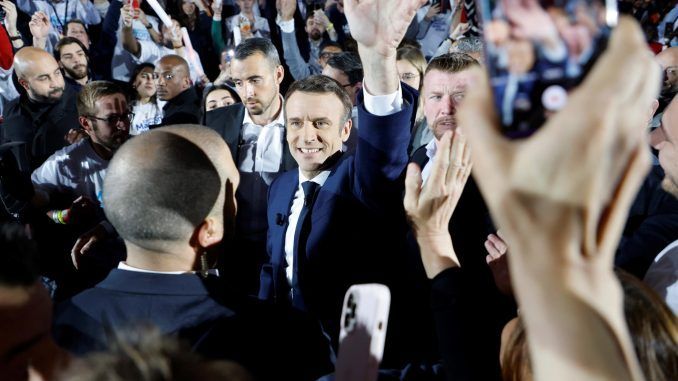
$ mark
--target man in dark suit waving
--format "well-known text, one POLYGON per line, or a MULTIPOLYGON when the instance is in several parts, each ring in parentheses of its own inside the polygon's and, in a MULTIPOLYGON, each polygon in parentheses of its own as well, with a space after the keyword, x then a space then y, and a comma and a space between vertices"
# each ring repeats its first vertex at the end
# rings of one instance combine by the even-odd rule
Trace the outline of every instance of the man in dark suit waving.
POLYGON ((286 137, 289 149, 300 168, 283 173, 271 184, 268 202, 268 245, 269 261, 262 267, 259 297, 284 304, 288 303, 317 317, 323 324, 325 330, 336 343, 342 297, 351 283, 378 282, 390 285, 393 296, 394 312, 402 301, 399 285, 407 282, 403 278, 406 256, 402 247, 394 237, 403 236, 406 229, 401 205, 403 188, 402 175, 408 160, 407 152, 410 122, 416 100, 415 92, 399 83, 395 62, 396 50, 421 0, 398 1, 377 1, 366 3, 346 2, 346 11, 353 34, 357 41, 364 68, 364 92, 358 99, 359 139, 355 154, 342 154, 341 145, 349 136, 351 125, 351 100, 339 83, 327 77, 315 76, 294 83, 287 92, 285 101, 286 137))

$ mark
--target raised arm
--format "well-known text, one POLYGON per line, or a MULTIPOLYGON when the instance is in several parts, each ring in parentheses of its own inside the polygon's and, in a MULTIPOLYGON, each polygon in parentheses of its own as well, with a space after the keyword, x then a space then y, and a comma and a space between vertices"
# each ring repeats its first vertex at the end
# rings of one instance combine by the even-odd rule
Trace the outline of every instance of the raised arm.
POLYGON ((283 48, 284 59, 294 79, 299 80, 303 79, 311 75, 311 71, 308 63, 303 59, 296 39, 296 35, 294 27, 294 14, 296 10, 296 0, 278 0, 277 3, 278 16, 277 23, 281 30, 281 36, 283 48))
POLYGON ((363 65, 364 77, 363 85, 371 95, 382 95, 391 94, 397 91, 399 87, 399 79, 396 66, 396 50, 417 10, 425 1, 415 0, 389 1, 385 0, 346 0, 345 5, 345 13, 352 36, 357 42, 360 57, 363 65))
POLYGON ((493 110, 492 99, 486 77, 481 75, 459 111, 459 125, 473 126, 465 131, 473 151, 474 175, 497 223, 512 251, 509 259, 512 284, 526 328, 534 380, 644 380, 623 315, 623 293, 613 271, 613 256, 626 220, 628 209, 649 168, 650 161, 645 132, 636 127, 643 124, 645 110, 658 91, 659 68, 652 60, 638 25, 632 19, 621 19, 604 54, 581 87, 572 93, 566 107, 552 118, 533 137, 519 141, 508 141, 501 134, 493 110))
POLYGON ((123 25, 121 29, 122 37, 122 47, 133 55, 139 58, 140 52, 140 45, 133 33, 133 29, 132 27, 133 21, 133 17, 132 10, 130 4, 124 4, 121 10, 121 16, 123 25))

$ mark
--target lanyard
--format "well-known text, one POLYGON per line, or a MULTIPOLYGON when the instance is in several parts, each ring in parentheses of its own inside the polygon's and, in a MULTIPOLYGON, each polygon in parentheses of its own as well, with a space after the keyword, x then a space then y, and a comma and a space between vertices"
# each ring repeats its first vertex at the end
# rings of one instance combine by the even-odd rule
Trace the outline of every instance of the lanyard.
POLYGON ((52 1, 51 0, 47 0, 48 4, 49 3, 53 10, 56 18, 61 28, 62 33, 67 19, 67 14, 69 2, 69 0, 65 0, 64 14, 63 23, 62 21, 59 17, 58 13, 52 1))

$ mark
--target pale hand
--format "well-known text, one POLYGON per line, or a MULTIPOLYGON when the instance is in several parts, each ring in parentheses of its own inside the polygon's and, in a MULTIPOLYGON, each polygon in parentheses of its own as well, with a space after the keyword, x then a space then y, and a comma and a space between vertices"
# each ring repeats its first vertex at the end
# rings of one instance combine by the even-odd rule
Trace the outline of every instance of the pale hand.
POLYGON ((293 19, 297 4, 297 0, 276 0, 276 8, 280 17, 284 21, 288 21, 293 19))
POLYGON ((416 12, 426 0, 402 0, 398 1, 388 0, 346 0, 344 4, 345 14, 348 22, 352 37, 363 47, 374 51, 380 55, 387 57, 394 56, 395 52, 416 12))
POLYGON ((51 23, 49 19, 45 13, 41 11, 37 11, 31 18, 29 25, 30 31, 34 38, 39 39, 45 39, 49 34, 51 27, 51 23))
POLYGON ((16 6, 9 0, 0 1, 0 7, 4 8, 5 14, 5 25, 8 31, 12 32, 16 32, 16 28, 17 16, 16 6))
POLYGON ((643 35, 635 21, 622 17, 605 52, 582 85, 570 94, 567 106, 555 115, 529 139, 510 141, 502 135, 496 118, 491 111, 494 107, 486 76, 479 72, 480 83, 473 88, 458 113, 459 125, 474 126, 465 131, 472 147, 475 176, 496 224, 501 227, 512 253, 509 257, 513 286, 528 328, 536 332, 529 341, 536 379, 584 379, 581 373, 600 371, 615 373, 607 379, 642 379, 621 310, 622 294, 613 272, 613 257, 626 221, 628 210, 650 166, 650 160, 644 126, 646 110, 658 93, 659 68, 647 50, 643 35), (605 336, 605 340, 572 341, 563 332, 602 321, 607 324, 608 330, 596 330, 595 335, 605 336), (602 353, 623 354, 601 360, 602 353), (573 363, 586 363, 574 368, 573 363), (601 370, 607 364, 615 364, 601 370))

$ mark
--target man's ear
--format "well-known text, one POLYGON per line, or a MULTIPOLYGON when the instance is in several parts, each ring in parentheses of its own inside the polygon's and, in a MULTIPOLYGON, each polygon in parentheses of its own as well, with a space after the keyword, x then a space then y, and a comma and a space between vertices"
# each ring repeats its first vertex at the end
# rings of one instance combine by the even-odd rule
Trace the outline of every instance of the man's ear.
POLYGON ((198 244, 203 248, 207 248, 217 244, 222 241, 223 237, 223 229, 218 223, 214 217, 208 216, 198 228, 197 236, 198 240, 198 244))
POLYGON ((27 91, 29 90, 29 86, 27 81, 24 79, 19 78, 18 81, 19 84, 27 91))
POLYGON ((85 131, 85 132, 89 134, 93 129, 92 121, 86 117, 84 116, 80 116, 79 115, 78 120, 81 126, 85 131))
POLYGON ((351 130, 352 126, 352 120, 349 118, 341 129, 340 134, 342 141, 345 142, 347 141, 350 135, 351 130))
POLYGON ((278 65, 275 71, 275 79, 278 85, 280 85, 284 77, 284 69, 282 65, 278 65))

